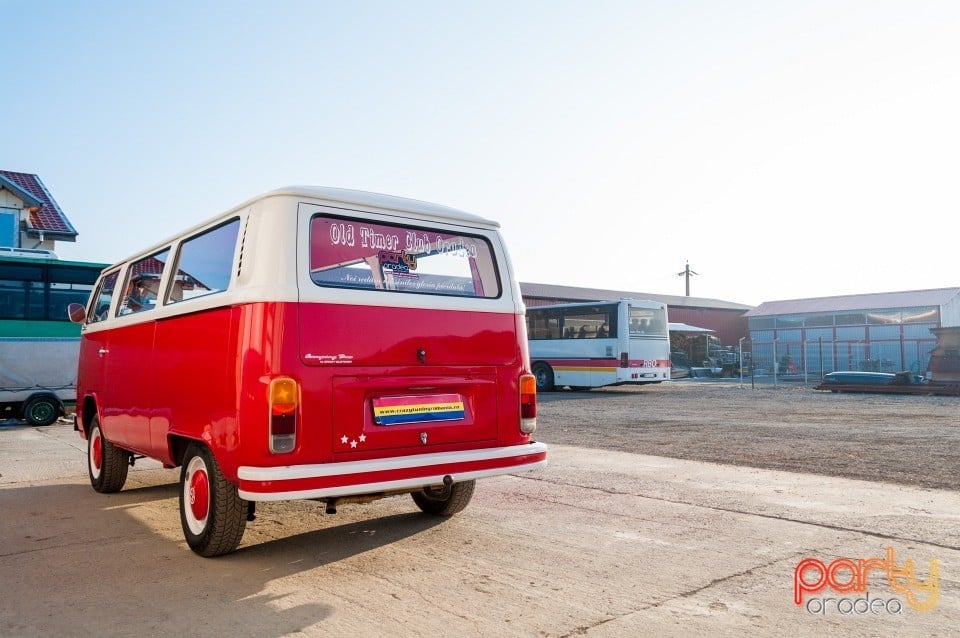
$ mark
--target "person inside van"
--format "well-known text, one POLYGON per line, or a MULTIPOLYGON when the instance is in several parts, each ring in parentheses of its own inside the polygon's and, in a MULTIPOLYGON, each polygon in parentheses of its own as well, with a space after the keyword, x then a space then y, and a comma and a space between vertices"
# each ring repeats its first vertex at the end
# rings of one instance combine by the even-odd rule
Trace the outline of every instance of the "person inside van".
POLYGON ((132 289, 127 298, 126 307, 126 313, 136 313, 150 308, 154 302, 153 296, 150 294, 142 280, 139 280, 132 284, 132 289))

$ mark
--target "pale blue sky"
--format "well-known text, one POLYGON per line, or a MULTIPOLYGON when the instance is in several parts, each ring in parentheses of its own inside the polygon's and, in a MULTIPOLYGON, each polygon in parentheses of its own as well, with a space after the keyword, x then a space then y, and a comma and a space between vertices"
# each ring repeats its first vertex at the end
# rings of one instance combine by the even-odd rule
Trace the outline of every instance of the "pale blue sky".
POLYGON ((501 221, 520 280, 682 295, 684 261, 700 274, 692 279, 692 295, 750 304, 799 297, 960 286, 955 250, 960 166, 960 3, 954 2, 352 2, 0 2, 0 49, 6 89, 0 104, 0 168, 39 174, 81 234, 77 243, 59 247, 62 258, 113 262, 263 191, 294 183, 356 188, 436 201, 501 221))

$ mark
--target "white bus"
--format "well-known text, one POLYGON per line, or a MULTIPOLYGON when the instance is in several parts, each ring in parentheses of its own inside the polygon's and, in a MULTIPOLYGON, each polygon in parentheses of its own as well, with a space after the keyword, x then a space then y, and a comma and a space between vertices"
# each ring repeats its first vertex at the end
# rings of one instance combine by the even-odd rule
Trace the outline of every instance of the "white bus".
POLYGON ((618 301, 562 304, 527 308, 526 315, 531 364, 538 391, 549 391, 567 386, 575 390, 613 385, 658 383, 670 378, 670 346, 666 305, 658 302, 625 298, 618 301))

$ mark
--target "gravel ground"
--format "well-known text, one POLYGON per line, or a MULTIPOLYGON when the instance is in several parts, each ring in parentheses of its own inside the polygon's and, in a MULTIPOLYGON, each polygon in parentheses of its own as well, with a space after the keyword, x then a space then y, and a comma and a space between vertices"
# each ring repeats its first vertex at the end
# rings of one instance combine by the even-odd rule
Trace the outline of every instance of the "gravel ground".
POLYGON ((584 392, 561 391, 539 395, 538 439, 546 442, 669 457, 954 490, 960 489, 960 397, 884 395, 880 394, 833 394, 795 385, 740 387, 738 382, 712 382, 685 380, 641 387, 613 387, 584 392))

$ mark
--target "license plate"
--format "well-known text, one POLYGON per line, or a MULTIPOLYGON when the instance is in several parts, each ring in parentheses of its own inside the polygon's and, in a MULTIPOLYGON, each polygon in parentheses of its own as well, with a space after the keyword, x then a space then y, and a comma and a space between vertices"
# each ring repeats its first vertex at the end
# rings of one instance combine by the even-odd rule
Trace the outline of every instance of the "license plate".
POLYGON ((458 394, 445 394, 440 395, 381 397, 373 399, 374 420, 376 424, 385 426, 412 423, 464 420, 465 410, 462 396, 458 394))

